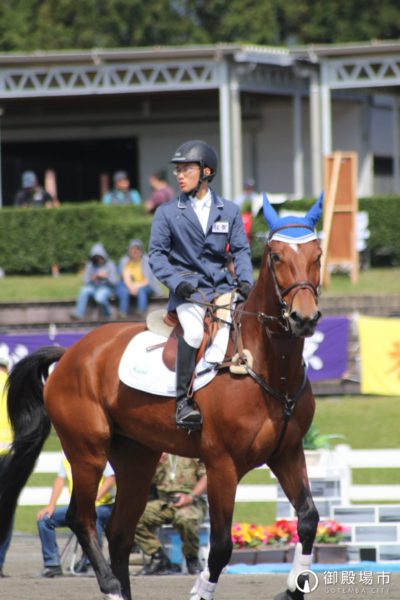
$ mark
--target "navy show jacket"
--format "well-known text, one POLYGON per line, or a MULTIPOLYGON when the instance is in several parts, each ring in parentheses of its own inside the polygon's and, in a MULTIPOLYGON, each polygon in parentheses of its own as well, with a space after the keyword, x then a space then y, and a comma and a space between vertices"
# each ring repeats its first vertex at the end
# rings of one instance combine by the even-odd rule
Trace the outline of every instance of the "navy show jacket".
MULTIPOLYGON (((187 281, 206 295, 209 300, 234 288, 236 283, 227 267, 227 255, 226 248, 229 243, 237 278, 241 282, 253 283, 250 249, 241 218, 240 210, 237 205, 230 201, 222 199, 211 190, 212 200, 206 233, 204 233, 198 218, 187 195, 182 193, 176 198, 159 206, 153 219, 149 244, 149 259, 151 268, 154 274, 170 291, 168 310, 173 310, 186 300, 175 294, 176 287, 183 281, 187 281)), ((194 294, 191 298, 202 300, 201 294, 194 294)))

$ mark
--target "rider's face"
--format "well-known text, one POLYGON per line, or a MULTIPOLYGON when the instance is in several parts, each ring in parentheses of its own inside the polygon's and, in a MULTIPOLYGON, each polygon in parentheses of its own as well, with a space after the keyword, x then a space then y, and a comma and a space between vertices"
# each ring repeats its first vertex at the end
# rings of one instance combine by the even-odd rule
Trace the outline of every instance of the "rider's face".
POLYGON ((200 172, 200 166, 196 163, 176 163, 174 169, 174 173, 177 179, 178 184, 181 191, 185 193, 190 193, 197 185, 199 180, 200 172))

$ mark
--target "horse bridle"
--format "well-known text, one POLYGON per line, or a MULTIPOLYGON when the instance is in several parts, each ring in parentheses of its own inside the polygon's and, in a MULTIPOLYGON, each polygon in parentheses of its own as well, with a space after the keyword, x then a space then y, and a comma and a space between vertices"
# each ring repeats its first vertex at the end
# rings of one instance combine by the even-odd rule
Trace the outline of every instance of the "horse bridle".
MULTIPOLYGON (((292 308, 295 297, 300 290, 307 289, 312 293, 317 304, 321 291, 321 285, 315 286, 312 282, 304 280, 293 283, 286 288, 282 289, 277 279, 272 258, 272 251, 270 243, 274 234, 281 230, 291 228, 298 228, 307 229, 313 232, 313 228, 302 224, 288 224, 270 231, 267 242, 268 250, 267 260, 274 284, 275 290, 281 309, 281 317, 285 320, 287 325, 289 324, 289 317, 292 311, 292 308), (292 297, 290 304, 286 302, 285 298, 292 290, 296 290, 292 297)), ((295 243, 295 238, 293 238, 293 242, 295 243)))

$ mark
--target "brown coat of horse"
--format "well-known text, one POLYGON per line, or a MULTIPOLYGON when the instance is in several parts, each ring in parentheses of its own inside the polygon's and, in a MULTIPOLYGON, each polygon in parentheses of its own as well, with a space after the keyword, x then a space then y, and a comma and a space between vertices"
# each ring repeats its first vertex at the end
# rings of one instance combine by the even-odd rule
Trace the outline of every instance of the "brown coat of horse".
POLYGON ((203 415, 202 430, 191 435, 177 429, 175 423, 175 400, 130 389, 118 380, 117 371, 121 356, 130 339, 146 327, 142 324, 108 324, 92 331, 67 350, 52 347, 39 350, 18 363, 10 376, 9 413, 16 433, 10 460, 4 465, 0 475, 0 513, 9 517, 0 523, 0 539, 12 515, 18 495, 32 469, 49 430, 49 419, 56 429, 72 468, 74 487, 68 515, 70 525, 91 561, 102 591, 109 600, 131 600, 128 561, 134 538, 135 525, 145 506, 151 482, 161 451, 202 459, 207 469, 211 532, 208 573, 203 572, 189 596, 194 600, 211 600, 221 571, 229 561, 232 549, 230 531, 237 483, 248 471, 265 463, 271 468, 297 512, 300 544, 286 591, 279 595, 280 599, 304 598, 293 582, 299 572, 310 564, 306 556, 310 556, 319 517, 311 497, 302 443, 313 417, 315 404, 310 384, 305 378, 302 355, 304 336, 312 335, 320 315, 317 308, 321 250, 315 240, 301 244, 290 244, 278 241, 267 242, 258 280, 242 308, 241 329, 244 347, 250 350, 254 358, 251 376, 232 375, 228 370, 221 370, 210 384, 195 393, 195 398, 203 415), (97 543, 94 502, 99 481, 108 458, 114 467, 118 484, 115 508, 107 530, 112 567, 106 562, 97 543), (55 360, 59 361, 44 385, 44 410, 42 376, 47 377, 48 366, 55 360))

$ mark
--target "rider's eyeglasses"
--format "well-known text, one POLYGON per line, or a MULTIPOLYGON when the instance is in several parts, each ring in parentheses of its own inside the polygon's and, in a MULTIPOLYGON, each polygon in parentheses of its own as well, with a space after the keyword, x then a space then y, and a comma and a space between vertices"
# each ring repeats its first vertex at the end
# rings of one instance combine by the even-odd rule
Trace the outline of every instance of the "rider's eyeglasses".
POLYGON ((188 175, 193 173, 194 171, 199 169, 200 168, 196 165, 179 165, 181 166, 176 166, 174 170, 173 169, 173 174, 174 176, 178 176, 180 174, 188 175))

